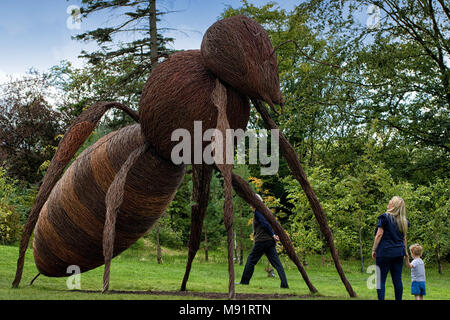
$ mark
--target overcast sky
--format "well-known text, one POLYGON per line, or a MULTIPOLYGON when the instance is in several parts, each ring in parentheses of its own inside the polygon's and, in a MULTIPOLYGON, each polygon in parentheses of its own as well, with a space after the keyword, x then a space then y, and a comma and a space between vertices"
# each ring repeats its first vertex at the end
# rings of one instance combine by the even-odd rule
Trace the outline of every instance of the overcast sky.
MULTIPOLYGON (((99 26, 107 26, 108 15, 100 14, 81 21, 81 29, 71 29, 67 25, 70 14, 69 6, 80 4, 80 0, 0 0, 0 82, 4 81, 7 75, 15 76, 26 73, 31 67, 42 72, 64 60, 68 60, 81 67, 82 61, 77 58, 81 50, 91 51, 96 48, 95 44, 76 41, 71 39, 71 36, 93 29, 99 26)), ((163 16, 159 27, 174 28, 180 31, 167 31, 165 35, 175 38, 174 49, 199 49, 203 34, 210 25, 215 22, 228 5, 235 7, 240 5, 240 0, 161 0, 157 3, 161 11, 180 11, 163 16)), ((279 6, 290 11, 301 0, 278 0, 279 6)), ((257 5, 262 5, 270 2, 266 0, 251 0, 250 2, 257 5)))

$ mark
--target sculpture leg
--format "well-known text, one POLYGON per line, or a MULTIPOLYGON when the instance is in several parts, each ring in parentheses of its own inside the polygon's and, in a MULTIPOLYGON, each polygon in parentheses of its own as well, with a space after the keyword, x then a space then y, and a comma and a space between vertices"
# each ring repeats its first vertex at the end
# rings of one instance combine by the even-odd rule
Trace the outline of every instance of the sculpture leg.
POLYGON ((60 178, 65 168, 70 161, 95 128, 103 115, 110 109, 114 107, 121 109, 131 116, 134 120, 138 121, 138 116, 134 111, 119 103, 115 102, 99 102, 81 113, 73 122, 64 135, 58 146, 58 148, 47 170, 43 183, 40 188, 29 214, 25 224, 19 248, 19 254, 15 278, 12 284, 13 289, 18 287, 22 277, 25 254, 32 233, 38 220, 39 214, 43 206, 55 185, 60 178))
POLYGON ((235 277, 234 269, 233 252, 233 228, 234 216, 232 196, 232 191, 231 170, 221 170, 222 174, 224 178, 225 196, 224 211, 224 222, 227 233, 228 260, 229 284, 229 299, 235 299, 235 283, 234 285, 235 277))
MULTIPOLYGON (((339 257, 336 249, 334 243, 333 235, 327 221, 326 217, 320 204, 308 180, 295 151, 283 134, 280 131, 279 137, 281 152, 286 160, 295 179, 298 180, 307 197, 320 228, 321 231, 327 242, 337 270, 344 285, 347 291, 351 297, 356 297, 356 294, 346 277, 339 261, 339 257)), ((268 129, 274 129, 279 130, 277 126, 270 116, 267 110, 260 100, 252 100, 253 103, 258 111, 261 115, 268 129)))
POLYGON ((105 223, 103 233, 103 253, 105 261, 105 265, 103 281, 103 289, 102 294, 109 290, 110 270, 110 266, 114 250, 115 228, 116 219, 119 209, 123 202, 126 181, 128 173, 137 161, 147 150, 147 144, 134 150, 129 156, 116 175, 107 192, 105 199, 106 207, 107 211, 106 212, 105 223))
POLYGON ((232 176, 232 184, 235 191, 238 196, 261 212, 279 237, 281 242, 286 250, 289 257, 297 267, 310 291, 316 294, 317 290, 312 284, 297 255, 290 239, 280 224, 273 215, 272 213, 258 197, 251 187, 248 182, 247 182, 239 176, 233 173, 232 176))
POLYGON ((210 188, 210 184, 212 176, 212 167, 207 165, 192 165, 193 173, 193 197, 194 203, 191 208, 191 221, 190 236, 188 244, 188 259, 185 274, 181 286, 181 291, 185 291, 192 263, 199 248, 201 240, 201 236, 203 221, 204 220, 208 204, 210 188))
POLYGON ((213 102, 218 110, 218 115, 216 129, 222 134, 222 139, 215 137, 215 147, 218 143, 222 145, 222 150, 218 149, 221 154, 217 153, 217 149, 214 148, 215 153, 214 157, 215 163, 222 175, 224 179, 225 200, 224 205, 224 222, 227 233, 228 257, 229 287, 229 299, 234 299, 235 297, 234 271, 233 252, 233 226, 234 218, 232 192, 232 164, 234 160, 232 152, 230 156, 227 151, 233 151, 230 147, 229 143, 233 141, 227 141, 226 136, 226 130, 230 128, 226 113, 227 99, 227 94, 225 86, 221 84, 220 80, 216 79, 216 85, 211 97, 213 102))

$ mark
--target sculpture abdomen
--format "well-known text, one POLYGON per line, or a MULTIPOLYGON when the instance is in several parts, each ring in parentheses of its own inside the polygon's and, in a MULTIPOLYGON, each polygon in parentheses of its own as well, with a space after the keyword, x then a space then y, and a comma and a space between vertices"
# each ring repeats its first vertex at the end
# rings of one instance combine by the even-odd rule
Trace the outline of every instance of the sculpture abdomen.
MULTIPOLYGON (((34 232, 33 250, 36 266, 41 273, 48 276, 67 276, 67 266, 78 265, 82 272, 98 267, 104 263, 102 247, 103 230, 106 211, 105 199, 106 193, 116 174, 131 152, 144 144, 139 125, 133 125, 106 135, 82 153, 66 171, 54 188, 42 209, 34 232)), ((162 215, 173 198, 185 172, 185 167, 171 164, 148 151, 129 172, 126 183, 123 203, 117 217, 114 256, 125 250, 149 230, 158 218, 162 215)))

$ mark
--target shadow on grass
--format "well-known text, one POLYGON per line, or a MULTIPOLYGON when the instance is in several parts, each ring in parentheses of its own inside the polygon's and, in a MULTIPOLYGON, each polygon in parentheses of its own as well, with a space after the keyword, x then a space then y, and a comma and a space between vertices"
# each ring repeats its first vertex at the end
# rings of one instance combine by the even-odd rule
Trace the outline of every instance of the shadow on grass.
MULTIPOLYGON (((156 295, 186 297, 193 297, 205 299, 228 299, 228 293, 210 292, 179 291, 133 291, 115 290, 111 290, 106 294, 127 294, 134 295, 132 294, 141 295, 156 295)), ((277 293, 271 294, 245 293, 236 293, 236 300, 267 300, 290 299, 302 299, 327 298, 327 297, 317 294, 299 295, 286 293, 286 294, 277 293)), ((91 290, 71 290, 72 292, 89 293, 93 293, 97 294, 102 292, 101 291, 91 290)))

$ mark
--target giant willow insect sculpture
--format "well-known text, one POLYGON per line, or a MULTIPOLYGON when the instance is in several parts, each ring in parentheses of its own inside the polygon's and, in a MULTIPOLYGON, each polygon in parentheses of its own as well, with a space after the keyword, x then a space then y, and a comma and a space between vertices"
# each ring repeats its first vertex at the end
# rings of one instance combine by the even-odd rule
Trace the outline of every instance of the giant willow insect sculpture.
MULTIPOLYGON (((279 81, 276 55, 266 31, 255 21, 241 15, 217 21, 205 33, 200 50, 192 50, 173 54, 152 71, 141 96, 139 114, 117 102, 99 102, 83 112, 68 129, 61 141, 49 167, 25 225, 20 245, 14 287, 19 285, 22 276, 25 252, 34 229, 33 251, 36 266, 41 274, 52 277, 67 276, 67 266, 76 265, 84 272, 105 264, 103 293, 109 289, 111 259, 128 248, 152 227, 173 199, 185 173, 185 164, 175 165, 171 159, 171 152, 176 142, 171 140, 172 131, 182 128, 193 134, 194 121, 202 121, 202 134, 208 129, 217 129, 225 136, 226 129, 245 129, 249 120, 250 98, 269 129, 278 129, 261 100, 266 101, 275 112, 274 104, 283 104, 279 81), (113 107, 121 109, 132 117, 138 124, 128 126, 105 136, 83 152, 63 174, 65 167, 96 126, 104 113, 113 107)), ((224 179, 225 198, 224 209, 224 223, 227 231, 228 249, 229 297, 235 298, 232 240, 233 216, 232 189, 247 202, 261 211, 277 233, 290 258, 294 262, 311 292, 316 292, 296 254, 289 238, 271 212, 256 195, 248 183, 232 172, 232 164, 216 162, 211 165, 205 163, 193 164, 193 201, 187 266, 180 290, 185 290, 193 260, 199 248, 202 225, 208 202, 210 183, 213 169, 219 170, 224 179)), ((331 232, 322 209, 307 179, 294 149, 280 132, 280 148, 295 178, 299 181, 307 196, 324 237, 327 241, 338 272, 350 296, 356 296, 341 267, 331 232)))

